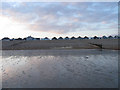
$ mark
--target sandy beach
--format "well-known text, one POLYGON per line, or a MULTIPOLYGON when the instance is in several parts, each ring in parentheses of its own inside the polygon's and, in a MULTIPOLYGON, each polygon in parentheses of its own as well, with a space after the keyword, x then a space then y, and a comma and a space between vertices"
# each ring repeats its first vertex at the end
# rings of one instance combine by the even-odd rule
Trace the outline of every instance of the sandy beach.
POLYGON ((2 41, 2 50, 34 50, 38 49, 36 50, 43 49, 100 49, 100 48, 104 49, 108 49, 119 50, 120 48, 117 46, 119 46, 118 39, 98 39, 94 40, 96 39, 92 39, 86 40, 88 39, 84 40, 86 39, 82 40, 36 40, 32 41, 34 40, 30 41, 19 40, 13 41, 2 41))

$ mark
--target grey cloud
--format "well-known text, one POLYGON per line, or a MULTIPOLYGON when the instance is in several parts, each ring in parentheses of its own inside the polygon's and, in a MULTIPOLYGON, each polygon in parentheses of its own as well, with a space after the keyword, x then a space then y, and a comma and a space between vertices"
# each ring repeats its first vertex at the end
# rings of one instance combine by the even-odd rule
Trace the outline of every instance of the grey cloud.
POLYGON ((3 14, 7 13, 10 14, 10 17, 15 18, 16 18, 16 20, 30 24, 29 26, 31 30, 43 31, 48 32, 61 33, 65 33, 77 31, 82 30, 98 30, 105 29, 110 27, 108 24, 116 23, 117 21, 117 15, 116 11, 117 3, 17 3, 16 7, 12 6, 12 4, 3 3, 3 14), (104 22, 102 25, 100 24, 103 22, 104 22), (31 26, 31 22, 33 23, 31 26), (92 27, 91 25, 92 22, 92 27), (97 26, 96 24, 97 22, 97 26), (105 23, 107 24, 104 24, 105 23))

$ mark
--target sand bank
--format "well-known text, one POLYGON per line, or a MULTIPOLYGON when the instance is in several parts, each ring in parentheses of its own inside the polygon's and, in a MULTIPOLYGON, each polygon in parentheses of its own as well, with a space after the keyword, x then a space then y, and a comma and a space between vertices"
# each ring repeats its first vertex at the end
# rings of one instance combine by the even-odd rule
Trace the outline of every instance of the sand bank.
POLYGON ((38 49, 36 50, 43 49, 98 49, 102 48, 103 49, 107 49, 120 50, 120 47, 117 46, 119 46, 118 39, 100 39, 92 40, 94 39, 90 39, 88 40, 44 40, 28 41, 21 40, 11 41, 2 41, 2 50, 34 50, 38 49))

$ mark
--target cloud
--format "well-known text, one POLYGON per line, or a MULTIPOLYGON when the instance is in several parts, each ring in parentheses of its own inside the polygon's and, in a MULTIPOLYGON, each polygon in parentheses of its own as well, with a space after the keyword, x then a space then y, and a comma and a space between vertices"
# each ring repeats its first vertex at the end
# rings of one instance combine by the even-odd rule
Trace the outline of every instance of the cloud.
POLYGON ((86 31, 95 30, 93 31, 101 30, 106 29, 104 30, 114 29, 116 30, 117 28, 113 26, 117 24, 118 16, 118 14, 117 9, 118 11, 117 2, 112 2, 110 3, 106 2, 102 3, 96 2, 88 2, 70 3, 56 3, 50 2, 52 3, 45 2, 47 3, 39 2, 8 2, 3 2, 2 7, 3 12, 2 12, 4 16, 9 17, 23 24, 28 24, 30 30, 34 31, 51 32, 61 34, 63 34, 71 32, 84 31, 84 30, 86 31))

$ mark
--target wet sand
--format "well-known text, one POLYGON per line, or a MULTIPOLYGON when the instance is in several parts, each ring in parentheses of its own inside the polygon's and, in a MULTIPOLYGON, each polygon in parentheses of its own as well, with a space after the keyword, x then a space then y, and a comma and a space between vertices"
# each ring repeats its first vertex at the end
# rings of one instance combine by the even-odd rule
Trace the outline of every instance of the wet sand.
POLYGON ((3 88, 117 88, 118 86, 118 50, 102 50, 90 49, 82 49, 80 50, 4 50, 2 53, 2 60, 3 64, 2 73, 2 84, 3 88))
POLYGON ((118 39, 95 39, 97 40, 93 39, 95 40, 91 39, 87 40, 83 39, 85 40, 44 40, 36 41, 38 40, 34 41, 2 41, 2 50, 32 50, 47 49, 100 49, 102 47, 103 49, 107 49, 120 50, 120 47, 117 46, 119 46, 118 39), (101 47, 98 46, 102 45, 101 46, 101 47))

